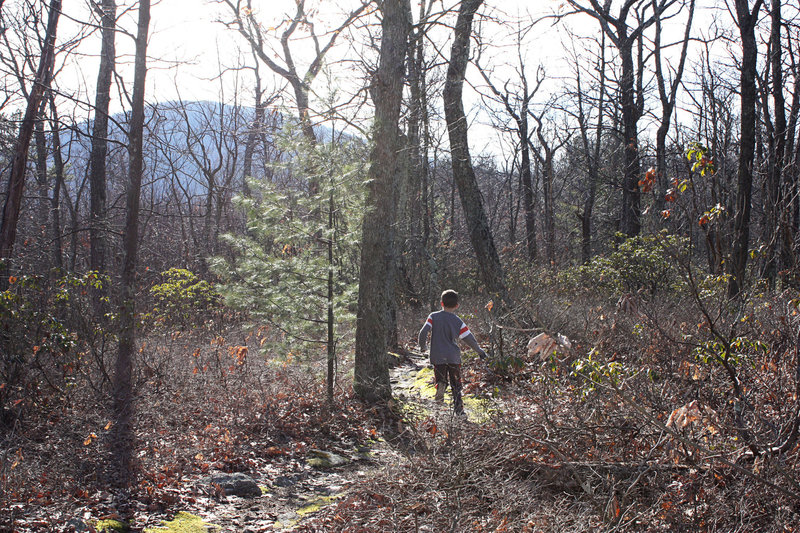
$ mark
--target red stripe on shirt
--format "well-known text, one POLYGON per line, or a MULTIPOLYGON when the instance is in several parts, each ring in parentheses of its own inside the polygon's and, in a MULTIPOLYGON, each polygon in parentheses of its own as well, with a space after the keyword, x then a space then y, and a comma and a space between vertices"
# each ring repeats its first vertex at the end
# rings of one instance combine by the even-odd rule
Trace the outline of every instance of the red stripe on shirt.
POLYGON ((469 332, 468 326, 464 325, 459 332, 459 335, 464 335, 464 334, 469 332))

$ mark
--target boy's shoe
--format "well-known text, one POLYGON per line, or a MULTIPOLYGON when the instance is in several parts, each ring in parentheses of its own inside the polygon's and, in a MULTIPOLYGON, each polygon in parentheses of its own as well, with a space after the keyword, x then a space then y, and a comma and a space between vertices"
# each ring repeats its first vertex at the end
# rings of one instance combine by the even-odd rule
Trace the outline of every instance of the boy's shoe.
POLYGON ((445 386, 441 384, 437 384, 436 389, 435 400, 438 402, 444 402, 445 386))

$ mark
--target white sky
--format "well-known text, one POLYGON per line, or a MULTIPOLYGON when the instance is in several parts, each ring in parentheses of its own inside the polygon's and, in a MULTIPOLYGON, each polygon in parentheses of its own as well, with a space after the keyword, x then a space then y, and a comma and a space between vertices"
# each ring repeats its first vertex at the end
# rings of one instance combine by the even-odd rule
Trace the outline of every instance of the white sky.
MULTIPOLYGON (((254 63, 247 44, 235 31, 224 28, 218 21, 221 17, 228 18, 228 8, 213 0, 158 0, 152 7, 150 32, 147 101, 171 101, 179 96, 185 100, 232 100, 235 92, 243 104, 252 105, 252 76, 248 73, 236 75, 229 70, 220 81, 217 77, 221 68, 232 68, 241 62, 254 63)), ((529 79, 533 80, 538 63, 547 65, 548 82, 544 85, 541 94, 546 94, 564 84, 566 62, 562 61, 567 37, 562 25, 553 29, 548 22, 541 22, 527 37, 525 51, 529 79)), ((84 101, 91 101, 96 78, 100 36, 96 33, 89 36, 81 48, 82 53, 58 78, 59 87, 66 92, 81 93, 84 101)), ((502 85, 503 78, 514 77, 513 72, 507 65, 517 60, 512 37, 514 27, 499 28, 497 24, 484 22, 491 50, 481 63, 498 68, 498 84, 502 85)), ((542 13, 565 5, 561 0, 488 0, 481 12, 505 21, 529 9, 542 13)), ((265 27, 275 26, 295 11, 295 0, 254 0, 258 17, 265 27)), ((309 0, 309 4, 318 6, 317 31, 321 32, 326 24, 337 24, 359 0, 309 0)), ((133 39, 122 33, 117 38, 118 70, 129 83, 133 51, 133 39)), ((131 35, 136 31, 136 0, 119 0, 118 13, 132 9, 120 19, 120 26, 131 35)), ((569 19, 577 34, 599 36, 599 25, 592 19, 582 16, 569 19)), ((65 13, 79 20, 87 20, 86 2, 71 0, 64 3, 65 13)), ((450 29, 442 28, 435 39, 445 56, 449 55, 450 29)), ((77 31, 78 25, 63 17, 58 36, 63 40, 77 31)), ((337 77, 344 90, 361 82, 353 78, 353 71, 339 71, 337 77)), ((282 86, 284 82, 263 66, 262 73, 270 90, 282 86)), ((299 47, 294 46, 299 70, 304 71, 303 51, 311 51, 310 40, 299 47)), ((699 9, 695 20, 708 19, 708 6, 719 6, 718 0, 698 0, 707 7, 699 9)), ((339 40, 340 46, 330 59, 352 53, 343 34, 339 40)), ((496 143, 493 132, 487 129, 485 134, 473 136, 486 145, 496 143)), ((468 90, 464 92, 466 107, 477 105, 478 97, 468 90)), ((474 83, 483 83, 472 67, 467 78, 474 83)), ((325 80, 319 77, 313 88, 325 92, 325 80)), ((667 28, 682 33, 682 24, 673 21, 667 28)), ((120 111, 123 107, 117 98, 113 111, 120 111)), ((418 0, 414 0, 411 7, 417 17, 418 0)), ((457 5, 457 0, 445 0, 445 6, 457 5)), ((8 10, 15 0, 9 0, 3 8, 8 10)), ((86 108, 82 112, 88 119, 92 111, 86 108)), ((290 106, 291 96, 285 103, 290 106)))

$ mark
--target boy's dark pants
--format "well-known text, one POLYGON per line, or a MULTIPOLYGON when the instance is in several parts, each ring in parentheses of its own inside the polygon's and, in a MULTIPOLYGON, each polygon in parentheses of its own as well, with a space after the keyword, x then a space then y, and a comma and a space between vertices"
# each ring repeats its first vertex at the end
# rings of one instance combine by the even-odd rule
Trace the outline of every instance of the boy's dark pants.
POLYGON ((440 364, 434 365, 434 375, 436 383, 437 391, 446 389, 448 382, 448 377, 450 383, 453 400, 454 409, 455 413, 460 414, 463 410, 463 404, 461 396, 462 385, 461 368, 461 364, 440 364))

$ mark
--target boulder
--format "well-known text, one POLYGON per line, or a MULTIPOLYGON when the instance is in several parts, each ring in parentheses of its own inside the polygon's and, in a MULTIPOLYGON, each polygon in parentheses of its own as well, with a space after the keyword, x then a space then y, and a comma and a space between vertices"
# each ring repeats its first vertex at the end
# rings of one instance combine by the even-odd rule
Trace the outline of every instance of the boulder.
POLYGON ((256 497, 261 496, 262 492, 260 488, 254 479, 247 475, 242 473, 219 473, 203 479, 203 483, 211 485, 219 485, 224 491, 226 495, 233 495, 243 497, 256 497))
POLYGON ((324 469, 333 468, 345 465, 350 462, 348 458, 326 451, 313 449, 309 453, 312 457, 309 458, 307 462, 311 467, 324 469))

